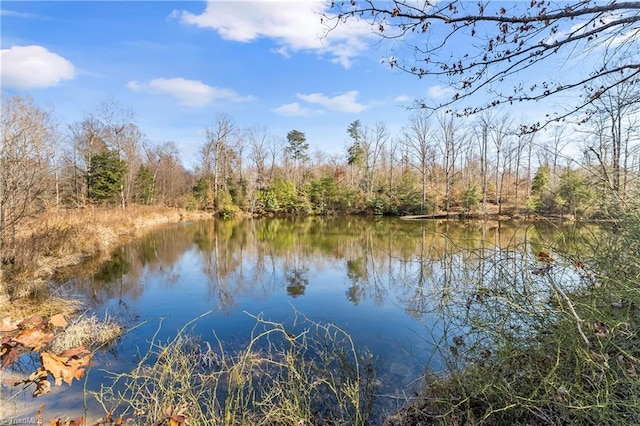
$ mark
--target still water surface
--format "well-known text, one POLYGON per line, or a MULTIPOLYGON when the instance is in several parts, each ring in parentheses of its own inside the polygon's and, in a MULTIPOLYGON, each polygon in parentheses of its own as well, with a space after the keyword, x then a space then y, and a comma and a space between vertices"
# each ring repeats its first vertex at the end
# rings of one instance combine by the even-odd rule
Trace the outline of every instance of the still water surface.
MULTIPOLYGON (((495 263, 509 247, 522 255, 512 258, 514 271, 527 269, 526 259, 553 244, 572 244, 583 231, 544 223, 528 224, 496 222, 408 221, 386 218, 314 218, 284 219, 274 218, 196 222, 163 227, 130 244, 119 248, 92 276, 70 280, 65 286, 97 314, 114 316, 129 329, 114 347, 99 354, 86 382, 89 390, 97 390, 109 372, 130 371, 154 337, 165 342, 187 323, 205 312, 214 311, 192 324, 192 332, 215 346, 214 334, 232 349, 245 345, 256 322, 252 315, 262 314, 265 319, 284 324, 296 334, 304 324, 294 320, 302 315, 315 322, 335 324, 350 334, 357 346, 371 351, 377 360, 380 395, 397 395, 417 383, 423 370, 443 371, 443 361, 439 353, 465 325, 451 320, 450 316, 469 308, 470 293, 463 290, 485 285, 481 282, 496 275, 495 263)), ((47 404, 47 412, 79 413, 82 409, 82 387, 76 384, 72 387, 56 388, 53 393, 37 400, 37 405, 47 404)), ((15 398, 16 405, 34 403, 27 398, 15 398)), ((100 410, 90 403, 90 410, 100 410)))

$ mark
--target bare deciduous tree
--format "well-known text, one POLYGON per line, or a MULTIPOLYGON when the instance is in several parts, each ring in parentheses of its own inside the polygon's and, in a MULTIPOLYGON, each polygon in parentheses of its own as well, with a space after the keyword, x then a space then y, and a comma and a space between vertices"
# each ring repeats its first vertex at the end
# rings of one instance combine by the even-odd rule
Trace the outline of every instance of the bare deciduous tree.
POLYGON ((431 127, 430 116, 426 110, 421 110, 413 113, 410 117, 408 126, 403 131, 404 137, 403 141, 410 164, 419 171, 421 178, 421 195, 422 193, 421 207, 422 213, 425 213, 427 192, 427 179, 429 171, 429 167, 433 164, 435 154, 434 149, 433 132, 431 127))
POLYGON ((237 141, 238 131, 236 124, 230 116, 226 114, 217 114, 214 126, 205 130, 206 142, 201 148, 201 152, 202 156, 201 165, 204 176, 210 179, 209 186, 213 192, 214 200, 221 189, 227 190, 227 180, 232 170, 232 163, 237 157, 233 147, 237 141))
POLYGON ((385 123, 380 121, 375 124, 375 128, 368 132, 367 131, 368 136, 363 142, 363 147, 365 151, 365 174, 366 190, 369 195, 373 193, 375 182, 375 178, 376 172, 381 161, 381 158, 386 145, 390 138, 388 129, 385 123))
POLYGON ((449 115, 439 114, 438 119, 441 141, 439 147, 441 154, 445 185, 444 206, 444 210, 448 211, 450 207, 452 195, 451 195, 453 180, 456 171, 455 168, 460 148, 466 139, 466 135, 462 134, 460 130, 455 127, 453 116, 449 115))
POLYGON ((130 200, 136 172, 141 162, 140 147, 143 137, 141 132, 135 122, 135 115, 133 110, 122 105, 114 99, 110 98, 102 102, 98 109, 98 115, 104 127, 105 141, 110 149, 116 152, 119 159, 124 161, 127 166, 127 170, 124 183, 121 189, 121 203, 123 209, 130 200))
POLYGON ((599 96, 596 102, 598 109, 598 114, 608 128, 607 133, 603 135, 606 145, 610 150, 610 188, 618 195, 624 197, 627 189, 628 169, 629 157, 640 137, 640 131, 638 125, 638 113, 640 109, 640 84, 623 84, 599 96))
POLYGON ((478 119, 479 125, 478 134, 480 149, 480 166, 482 198, 482 210, 483 214, 487 214, 488 182, 488 148, 489 134, 495 120, 493 116, 490 112, 485 112, 480 114, 478 119))
POLYGON ((502 215, 503 199, 503 188, 504 178, 506 170, 505 166, 506 160, 505 155, 508 151, 507 143, 509 137, 513 132, 512 128, 513 124, 511 119, 505 115, 497 120, 490 134, 495 150, 495 201, 498 206, 498 213, 502 215))
POLYGON ((266 163, 269 141, 273 136, 270 135, 266 127, 256 126, 246 130, 246 136, 250 148, 249 157, 253 164, 256 174, 256 184, 259 188, 263 186, 266 181, 266 163))
POLYGON ((79 206, 84 206, 86 202, 87 192, 86 176, 88 171, 92 156, 100 153, 107 149, 105 138, 105 129, 100 120, 90 114, 81 121, 69 125, 69 132, 68 136, 70 145, 65 159, 67 164, 67 178, 69 190, 69 197, 74 205, 79 206))
POLYGON ((49 189, 47 185, 51 171, 50 161, 55 151, 55 126, 48 112, 34 105, 31 98, 12 97, 2 99, 2 105, 0 157, 0 250, 2 263, 10 261, 15 250, 15 226, 25 217, 39 211, 45 207, 45 200, 49 189))
MULTIPOLYGON (((382 39, 403 41, 394 45, 386 60, 390 66, 419 77, 434 76, 442 79, 453 89, 451 97, 443 102, 430 105, 425 99, 418 102, 421 107, 449 107, 463 99, 467 99, 459 114, 470 114, 502 104, 540 100, 561 94, 576 93, 576 101, 564 111, 550 117, 548 121, 563 118, 583 109, 621 84, 640 79, 639 52, 635 43, 640 29, 640 3, 636 1, 571 0, 566 2, 535 0, 523 2, 489 1, 472 2, 453 0, 447 2, 402 0, 389 1, 333 1, 331 11, 321 18, 333 29, 354 20, 365 21, 382 39), (549 65, 560 56, 592 58, 595 53, 597 60, 584 62, 593 68, 585 74, 570 72, 555 76, 549 73, 549 65), (531 71, 526 82, 517 78, 523 71, 531 71), (493 95, 486 99, 485 90, 491 91, 493 95), (513 81, 514 85, 504 86, 504 81, 513 81), (584 95, 583 87, 589 88, 584 95)), ((529 125, 529 130, 538 129, 541 123, 529 125)))

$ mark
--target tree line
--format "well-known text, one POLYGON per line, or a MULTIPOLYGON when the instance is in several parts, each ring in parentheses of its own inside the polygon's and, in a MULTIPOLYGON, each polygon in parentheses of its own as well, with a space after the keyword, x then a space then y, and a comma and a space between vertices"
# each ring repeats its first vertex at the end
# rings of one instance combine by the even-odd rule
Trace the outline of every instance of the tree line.
POLYGON ((409 111, 407 121, 398 134, 391 134, 386 122, 364 123, 355 119, 345 130, 345 153, 331 154, 312 149, 302 130, 293 129, 284 136, 273 134, 265 126, 240 127, 229 114, 219 113, 205 130, 198 163, 190 169, 184 165, 178 145, 172 141, 150 144, 135 120, 135 114, 112 99, 102 103, 96 111, 65 127, 56 122, 51 112, 35 104, 29 97, 7 97, 2 101, 2 145, 0 149, 0 242, 5 248, 15 236, 15 225, 24 217, 53 208, 81 208, 91 205, 127 206, 132 204, 157 205, 210 210, 224 216, 244 212, 255 214, 424 214, 436 212, 503 213, 523 210, 545 214, 560 213, 587 216, 609 213, 616 204, 630 197, 637 185, 640 165, 637 86, 621 86, 617 93, 605 93, 599 100, 600 110, 578 134, 559 124, 543 138, 539 133, 522 131, 520 124, 507 114, 487 110, 471 118, 419 110, 409 111))

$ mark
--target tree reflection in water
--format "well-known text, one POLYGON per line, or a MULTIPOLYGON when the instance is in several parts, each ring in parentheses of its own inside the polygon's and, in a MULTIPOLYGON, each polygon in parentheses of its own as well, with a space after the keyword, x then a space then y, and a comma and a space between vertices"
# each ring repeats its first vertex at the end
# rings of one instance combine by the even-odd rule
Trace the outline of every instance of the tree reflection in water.
MULTIPOLYGON (((496 340, 526 332, 554 319, 531 308, 548 299, 549 287, 544 278, 530 273, 536 266, 536 254, 541 251, 576 253, 576 247, 585 247, 595 228, 574 226, 561 227, 544 223, 527 223, 464 221, 406 221, 388 218, 345 218, 312 217, 299 219, 280 218, 217 220, 164 227, 114 252, 111 260, 79 280, 78 291, 95 308, 125 305, 143 319, 171 314, 176 325, 183 324, 210 308, 223 311, 227 319, 220 317, 198 331, 239 339, 248 330, 243 310, 286 322, 291 315, 291 305, 312 319, 330 322, 346 327, 356 342, 373 350, 380 358, 391 362, 382 369, 381 380, 389 392, 415 381, 424 367, 440 370, 490 355, 496 340)), ((557 282, 579 282, 579 277, 558 258, 553 270, 557 282)), ((135 339, 149 339, 138 334, 135 339)))
POLYGON ((514 253, 526 253, 529 257, 553 244, 563 245, 562 249, 573 249, 589 239, 593 228, 565 227, 560 230, 555 226, 541 223, 525 224, 492 222, 402 221, 395 219, 339 218, 312 217, 303 219, 265 219, 210 221, 162 228, 131 244, 117 249, 92 275, 86 274, 81 286, 91 303, 97 306, 112 298, 136 300, 145 292, 145 276, 154 275, 157 284, 170 288, 179 284, 183 273, 176 266, 187 258, 204 273, 208 282, 208 299, 224 308, 232 308, 238 295, 263 298, 283 290, 293 297, 305 296, 305 290, 310 283, 309 274, 344 270, 345 296, 354 306, 366 300, 378 305, 398 302, 408 314, 416 318, 450 304, 465 306, 466 300, 454 300, 458 290, 473 288, 480 282, 508 280, 527 272, 527 261, 514 253), (506 271, 504 261, 511 262, 511 269, 506 271), (191 260, 195 254, 200 260, 191 260))

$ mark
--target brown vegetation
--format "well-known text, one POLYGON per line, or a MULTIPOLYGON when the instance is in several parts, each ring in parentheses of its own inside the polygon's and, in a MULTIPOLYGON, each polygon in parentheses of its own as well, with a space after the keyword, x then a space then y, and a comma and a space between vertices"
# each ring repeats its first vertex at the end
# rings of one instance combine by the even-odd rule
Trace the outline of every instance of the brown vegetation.
POLYGON ((157 207, 146 207, 136 206, 124 209, 91 207, 83 209, 63 210, 51 210, 39 215, 27 218, 21 222, 16 232, 17 250, 9 263, 3 266, 3 270, 0 274, 0 310, 6 315, 15 318, 23 318, 35 314, 49 314, 69 311, 79 305, 51 298, 47 282, 55 272, 65 267, 75 265, 88 259, 108 255, 113 248, 130 238, 149 228, 163 224, 210 217, 208 213, 157 207), (50 308, 55 303, 55 312, 50 308))

